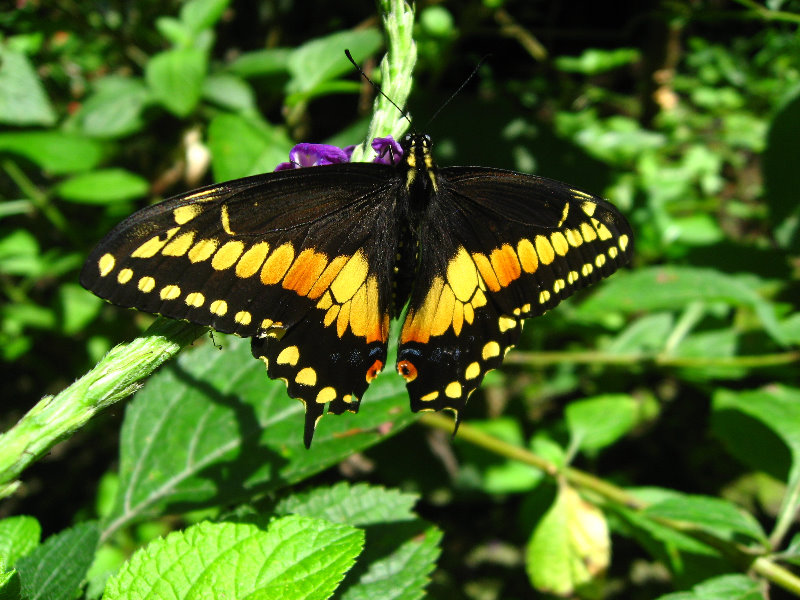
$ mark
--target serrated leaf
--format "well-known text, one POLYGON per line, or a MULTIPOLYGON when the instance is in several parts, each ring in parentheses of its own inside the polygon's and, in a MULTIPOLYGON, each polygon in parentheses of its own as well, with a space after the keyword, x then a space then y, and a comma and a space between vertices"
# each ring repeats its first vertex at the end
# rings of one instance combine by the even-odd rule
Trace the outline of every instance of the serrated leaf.
POLYGON ((181 600, 218 598, 220 590, 228 590, 238 599, 279 598, 286 600, 311 600, 328 598, 360 552, 363 544, 363 532, 349 526, 298 516, 290 516, 273 521, 266 531, 251 523, 201 523, 181 532, 175 532, 137 552, 118 574, 109 580, 104 599, 145 600, 181 600))
POLYGON ((23 131, 19 132, 0 132, 0 151, 6 151, 26 158, 44 170, 55 175, 59 175, 84 171, 94 168, 102 160, 103 147, 99 142, 73 134, 56 131, 23 131))
POLYGON ((309 41, 292 52, 288 62, 288 67, 292 78, 287 87, 288 94, 308 95, 323 82, 330 81, 346 73, 351 72, 353 68, 344 54, 344 49, 349 49, 355 61, 360 62, 380 48, 382 41, 380 33, 374 28, 355 31, 344 31, 309 41))
POLYGON ((188 509, 232 503, 297 482, 373 444, 413 422, 417 417, 408 411, 408 400, 402 379, 392 374, 381 375, 368 389, 358 415, 329 416, 320 422, 310 451, 302 444, 303 404, 287 396, 284 383, 267 379, 263 364, 252 358, 248 340, 215 335, 215 339, 226 344, 222 352, 209 345, 182 353, 179 359, 150 379, 128 406, 121 435, 120 492, 106 526, 112 529, 150 515, 159 514, 166 507, 188 509))
POLYGON ((47 96, 40 80, 29 60, 24 54, 0 47, 0 122, 17 126, 41 125, 46 126, 54 125, 56 119, 56 115, 47 96))
POLYGON ((201 96, 204 79, 206 74, 207 60, 206 55, 200 50, 192 48, 177 49, 167 50, 152 57, 146 65, 146 80, 155 98, 168 110, 179 117, 186 117, 193 111, 201 96))
POLYGON ((208 144, 212 154, 212 166, 215 180, 223 181, 260 173, 273 171, 278 164, 287 160, 290 151, 294 144, 282 129, 272 127, 259 119, 231 114, 222 114, 213 118, 209 126, 208 144))
POLYGON ((110 168, 74 176, 60 183, 54 190, 65 200, 72 202, 84 204, 108 204, 125 201, 144 196, 149 192, 149 185, 147 180, 135 174, 120 168, 110 168))
POLYGON ((143 126, 142 112, 149 100, 149 93, 143 81, 136 78, 110 76, 101 80, 95 93, 91 95, 83 105, 77 117, 81 130, 87 135, 100 138, 116 138, 136 132, 143 126))
POLYGON ((571 595, 579 591, 584 595, 591 595, 610 563, 610 538, 604 515, 599 509, 583 500, 573 488, 562 483, 553 503, 537 524, 530 538, 526 552, 526 570, 533 586, 540 591, 565 596, 571 595))
POLYGON ((660 518, 692 524, 699 529, 711 533, 716 536, 737 543, 755 543, 767 545, 766 537, 760 525, 751 515, 727 500, 713 497, 681 494, 654 504, 645 509, 644 514, 652 518, 660 518))
POLYGON ((571 446, 576 449, 595 451, 612 444, 626 434, 637 424, 637 402, 631 397, 624 394, 610 394, 586 399, 570 403, 565 410, 566 423, 571 437, 571 446))
POLYGON ((330 487, 315 488, 311 492, 289 496, 278 503, 274 511, 279 514, 297 514, 362 527, 367 525, 390 522, 410 521, 417 518, 412 509, 419 498, 417 495, 365 484, 352 485, 346 482, 342 482, 330 487))
POLYGON ((51 536, 29 554, 16 563, 20 578, 23 596, 28 600, 44 599, 51 600, 72 600, 91 565, 99 539, 99 528, 97 522, 84 522, 51 536))
POLYGON ((0 520, 0 567, 9 568, 15 565, 17 561, 28 554, 38 546, 41 534, 41 527, 37 519, 31 516, 19 515, 0 520))
POLYGON ((660 596, 657 600, 765 600, 760 588, 762 586, 758 581, 745 575, 735 574, 729 574, 709 579, 693 587, 692 591, 675 593, 660 596))
POLYGON ((429 574, 434 568, 440 552, 439 545, 442 534, 437 528, 419 520, 412 510, 418 496, 364 484, 353 485, 343 482, 330 487, 317 488, 308 493, 288 497, 279 503, 274 511, 278 514, 294 513, 366 528, 367 537, 364 551, 357 565, 348 575, 342 586, 341 600, 369 600, 376 598, 391 600, 411 600, 423 597, 429 574))

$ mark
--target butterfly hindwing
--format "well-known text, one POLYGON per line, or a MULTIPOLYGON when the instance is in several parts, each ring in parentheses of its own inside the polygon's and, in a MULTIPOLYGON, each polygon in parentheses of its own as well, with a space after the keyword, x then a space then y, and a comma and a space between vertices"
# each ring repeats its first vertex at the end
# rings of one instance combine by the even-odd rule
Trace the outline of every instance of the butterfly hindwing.
POLYGON ((388 213, 392 218, 393 181, 382 164, 345 164, 311 169, 293 170, 238 180, 196 191, 141 210, 115 228, 92 252, 81 275, 81 283, 93 292, 117 304, 212 327, 219 331, 252 338, 253 355, 266 361, 269 377, 285 379, 290 396, 303 400, 308 410, 306 440, 309 444, 314 424, 328 402, 333 413, 357 409, 360 398, 385 361, 388 332, 391 265, 394 258, 395 230, 381 226, 388 213))
POLYGON ((542 314, 576 291, 608 275, 630 260, 631 230, 613 206, 603 200, 551 180, 506 171, 468 167, 457 167, 438 170, 436 192, 420 235, 420 265, 400 339, 398 370, 406 379, 413 410, 450 408, 458 414, 487 371, 498 367, 507 351, 518 341, 523 319, 542 314))

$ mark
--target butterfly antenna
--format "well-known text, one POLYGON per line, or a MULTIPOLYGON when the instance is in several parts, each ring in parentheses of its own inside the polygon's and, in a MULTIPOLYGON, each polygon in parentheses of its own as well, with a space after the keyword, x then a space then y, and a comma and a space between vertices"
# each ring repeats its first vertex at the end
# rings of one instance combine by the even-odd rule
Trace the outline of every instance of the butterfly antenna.
POLYGON ((431 123, 446 106, 455 98, 472 79, 477 73, 480 68, 491 55, 489 54, 483 56, 470 74, 453 94, 437 109, 433 115, 427 122, 426 126, 431 123))
POLYGON ((344 51, 347 58, 360 74, 376 91, 393 105, 411 125, 411 121, 406 112, 397 105, 388 95, 384 93, 379 85, 371 80, 361 68, 354 60, 348 48, 344 50, 344 51))

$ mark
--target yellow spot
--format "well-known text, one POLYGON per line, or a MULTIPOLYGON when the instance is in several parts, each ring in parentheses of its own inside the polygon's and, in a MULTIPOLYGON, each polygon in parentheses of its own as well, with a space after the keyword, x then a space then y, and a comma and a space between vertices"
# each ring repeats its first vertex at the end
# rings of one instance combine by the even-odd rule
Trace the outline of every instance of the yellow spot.
POLYGON ((470 380, 477 378, 480 374, 481 370, 478 362, 471 362, 466 369, 465 374, 465 379, 470 380))
POLYGON ((570 285, 571 284, 575 283, 579 278, 577 271, 570 271, 567 277, 567 281, 570 285))
POLYGON ((591 217, 594 213, 596 208, 596 204, 592 202, 586 201, 581 204, 582 209, 585 214, 591 217))
POLYGON ((569 249, 569 246, 567 241, 563 234, 559 231, 552 233, 551 238, 552 245, 558 255, 563 256, 566 254, 569 249))
POLYGON ((445 391, 445 395, 451 398, 460 398, 462 394, 462 388, 461 384, 457 381, 453 381, 446 386, 445 391))
POLYGON ((467 323, 471 325, 474 320, 474 307, 470 304, 464 304, 464 319, 467 323))
POLYGON ((596 219, 592 219, 592 223, 597 231, 598 237, 602 240, 609 240, 612 236, 611 232, 608 229, 605 224, 602 223, 596 219))
POLYGON ((422 343, 427 343, 431 334, 431 330, 436 311, 444 286, 444 282, 442 278, 437 276, 432 281, 421 307, 416 313, 408 312, 401 333, 401 341, 414 341, 422 343))
POLYGON ((227 234, 232 235, 236 234, 231 230, 230 225, 229 213, 227 205, 222 204, 220 214, 221 212, 221 222, 223 229, 227 234))
POLYGON ((560 228, 563 224, 567 218, 569 211, 569 202, 565 203, 564 208, 562 212, 562 216, 557 226, 560 228))
POLYGON ((326 327, 330 326, 337 318, 340 307, 339 305, 334 305, 328 309, 325 315, 323 322, 326 327))
POLYGON ((167 231, 163 239, 159 236, 154 236, 137 248, 131 255, 132 257, 139 258, 150 258, 160 251, 173 236, 177 233, 180 228, 178 226, 167 231))
POLYGON ((162 300, 173 300, 179 297, 181 293, 180 287, 176 285, 167 285, 160 290, 160 296, 162 300))
POLYGON ((437 399, 439 395, 439 391, 433 391, 421 397, 420 398, 421 401, 428 402, 433 401, 437 399))
POLYGON ((299 350, 297 346, 288 346, 281 351, 278 355, 277 359, 277 364, 283 365, 288 364, 292 366, 296 365, 299 359, 299 350))
POLYGON ((339 255, 329 262, 327 266, 307 294, 310 299, 316 299, 327 291, 333 279, 337 276, 350 257, 339 255))
POLYGON ((260 242, 255 244, 244 253, 239 260, 236 266, 235 272, 238 278, 248 278, 255 274, 260 268, 269 250, 269 244, 266 242, 260 242))
POLYGON ((501 286, 488 258, 484 255, 480 253, 473 253, 472 257, 485 284, 491 291, 496 292, 500 290, 501 286))
POLYGON ((218 191, 219 191, 223 188, 217 187, 207 189, 188 195, 183 198, 184 201, 203 202, 209 201, 214 199, 218 191))
POLYGON ((581 272, 583 276, 589 276, 593 271, 593 265, 590 263, 585 263, 582 267, 581 272))
POLYGON ((330 308, 333 304, 333 300, 331 294, 328 292, 326 292, 317 304, 316 307, 322 310, 326 310, 330 308))
POLYGON ((103 277, 107 276, 113 269, 115 265, 115 260, 114 256, 109 253, 106 253, 99 259, 98 264, 100 275, 103 277))
POLYGON ((168 256, 183 256, 189 249, 192 245, 195 235, 195 231, 189 231, 189 232, 182 234, 177 237, 164 247, 161 254, 168 256))
POLYGON ((342 400, 346 403, 350 403, 354 401, 353 397, 351 394, 347 394, 343 396, 342 400))
POLYGON ((336 391, 333 387, 327 386, 329 387, 322 388, 317 395, 315 401, 320 404, 325 404, 332 401, 336 399, 336 391))
POLYGON ((538 268, 538 258, 533 245, 530 240, 524 238, 519 241, 517 248, 517 252, 523 270, 528 273, 534 273, 538 268))
POLYGON ((553 289, 555 293, 558 293, 565 288, 566 285, 564 280, 559 278, 555 280, 554 284, 553 289))
POLYGON ((294 250, 292 244, 287 242, 275 249, 269 256, 264 264, 260 275, 261 281, 264 285, 270 285, 275 284, 281 280, 286 272, 289 268, 294 258, 294 250))
POLYGON ((580 246, 583 242, 582 238, 579 231, 575 229, 566 229, 564 233, 566 238, 568 242, 571 246, 576 247, 580 246))
POLYGON ((462 302, 467 302, 472 296, 478 285, 478 279, 475 264, 470 257, 464 247, 460 247, 458 252, 454 258, 449 261, 447 269, 447 280, 456 298, 462 302))
POLYGON ((624 234, 619 237, 619 241, 618 243, 620 248, 623 252, 626 251, 627 247, 629 243, 629 238, 627 234, 624 234))
POLYGON ((295 382, 302 385, 312 386, 316 385, 317 377, 316 371, 312 367, 307 367, 300 370, 297 374, 295 378, 295 382))
POLYGON ((337 318, 337 335, 341 338, 346 331, 349 323, 350 317, 351 304, 349 301, 342 305, 337 318))
POLYGON ((337 301, 343 303, 350 299, 364 282, 367 276, 369 266, 364 255, 363 250, 359 249, 347 262, 330 285, 330 289, 337 301))
POLYGON ((604 265, 606 261, 606 259, 605 255, 600 254, 595 258, 595 263, 598 268, 602 268, 604 265))
POLYGON ((235 322, 242 325, 248 325, 251 323, 252 317, 251 313, 247 311, 240 311, 236 313, 234 318, 235 322))
POLYGON ((173 216, 176 224, 183 225, 196 217, 201 211, 200 207, 194 204, 188 204, 177 208, 173 212, 173 216))
POLYGON ((149 276, 145 276, 140 279, 137 286, 140 291, 144 293, 148 293, 152 291, 155 287, 155 279, 149 276))
POLYGON ((608 254, 611 259, 615 259, 617 257, 618 253, 617 248, 612 246, 608 250, 608 254))
POLYGON ((219 316, 223 316, 227 313, 228 307, 226 300, 216 300, 211 303, 209 308, 210 312, 219 316))
POLYGON ((211 266, 216 270, 224 270, 230 268, 240 257, 244 249, 244 243, 240 241, 230 241, 221 246, 212 259, 211 266))
POLYGON ((133 275, 133 270, 126 268, 121 270, 118 274, 117 279, 118 283, 123 284, 128 283, 131 279, 133 275))
POLYGON ((498 326, 500 331, 504 332, 515 327, 517 323, 516 319, 503 315, 498 318, 498 326))
POLYGON ((591 226, 588 222, 583 222, 580 226, 580 230, 583 238, 586 242, 590 242, 596 239, 597 235, 595 230, 591 226))
POLYGON ((482 356, 484 360, 488 360, 495 357, 499 356, 500 352, 500 347, 498 343, 494 341, 491 341, 484 345, 482 352, 482 356))
POLYGON ((452 323, 454 310, 456 299, 454 293, 448 286, 444 286, 441 293, 430 327, 432 336, 438 336, 444 334, 449 328, 452 323))
POLYGON ((196 307, 194 308, 200 307, 204 304, 205 298, 203 294, 199 292, 192 292, 187 295, 185 299, 185 303, 189 306, 196 307))
POLYGON ((579 190, 571 189, 573 193, 575 198, 591 198, 593 197, 589 194, 585 192, 579 190))
POLYGON ((484 306, 487 302, 485 294, 480 290, 478 290, 472 300, 471 305, 474 308, 478 308, 484 306))
POLYGON ((549 291, 548 290, 544 290, 540 292, 539 299, 540 304, 542 304, 547 303, 550 299, 551 296, 549 291))
POLYGON ((267 319, 263 319, 261 325, 261 329, 268 329, 273 325, 274 321, 271 319, 265 318, 267 319))
POLYGON ((218 246, 219 242, 218 240, 211 238, 209 239, 203 239, 198 241, 188 252, 188 257, 192 263, 202 262, 210 258, 218 246))
POLYGON ((312 249, 304 249, 297 257, 286 274, 282 284, 285 289, 292 290, 302 296, 306 296, 323 272, 327 265, 328 261, 328 256, 322 253, 317 253, 312 249))
POLYGON ((536 235, 535 241, 536 249, 540 260, 543 264, 547 265, 553 262, 555 255, 553 248, 547 238, 541 235, 536 235))
POLYGON ((463 326, 464 316, 464 304, 457 301, 455 304, 453 312, 452 323, 453 329, 456 335, 459 336, 463 326))
POLYGON ((490 258, 493 269, 497 276, 498 282, 502 287, 506 287, 513 281, 520 277, 521 273, 521 269, 519 261, 512 247, 508 244, 504 244, 499 248, 492 251, 490 258))

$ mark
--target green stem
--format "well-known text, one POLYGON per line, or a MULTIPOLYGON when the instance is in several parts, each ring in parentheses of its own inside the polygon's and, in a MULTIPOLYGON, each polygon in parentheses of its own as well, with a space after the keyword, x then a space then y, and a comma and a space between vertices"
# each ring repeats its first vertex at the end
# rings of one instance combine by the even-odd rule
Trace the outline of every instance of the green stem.
POLYGON ((19 484, 16 480, 26 467, 37 460, 55 445, 81 427, 100 410, 125 398, 139 388, 140 382, 183 347, 205 332, 205 328, 165 319, 158 319, 143 335, 129 343, 116 346, 88 373, 57 395, 44 397, 11 429, 0 435, 0 498, 13 493, 19 484))
POLYGON ((754 0, 735 0, 737 3, 750 9, 760 18, 766 20, 791 22, 796 24, 800 24, 800 15, 789 12, 772 10, 760 4, 754 0))
POLYGON ((2 161, 2 166, 8 175, 20 189, 34 207, 43 214, 58 231, 66 235, 70 235, 70 227, 63 215, 49 201, 48 196, 39 190, 16 163, 7 159, 2 161))
MULTIPOLYGON (((531 452, 525 448, 511 444, 482 432, 466 423, 459 425, 458 436, 459 440, 473 444, 497 455, 535 467, 551 477, 561 476, 571 485, 584 492, 589 492, 599 497, 604 501, 636 511, 644 511, 648 505, 625 490, 588 473, 569 467, 561 469, 555 464, 531 452)), ((753 571, 772 583, 800 596, 800 578, 775 562, 772 558, 765 556, 753 557, 752 551, 746 547, 720 538, 708 531, 700 529, 694 524, 653 517, 659 524, 680 532, 714 548, 742 569, 753 571)), ((452 432, 454 423, 452 419, 439 413, 424 413, 419 421, 427 426, 452 432)))

